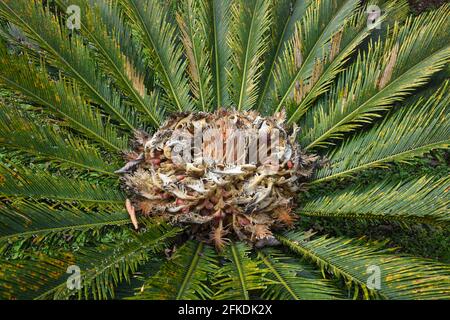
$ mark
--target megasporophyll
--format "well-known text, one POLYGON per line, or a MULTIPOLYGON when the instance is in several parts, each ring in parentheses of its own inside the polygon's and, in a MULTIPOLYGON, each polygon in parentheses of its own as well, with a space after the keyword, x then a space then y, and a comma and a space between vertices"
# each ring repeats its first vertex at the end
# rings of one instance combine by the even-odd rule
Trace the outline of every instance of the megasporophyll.
POLYGON ((123 174, 123 185, 130 197, 126 204, 133 223, 138 228, 136 214, 157 216, 174 224, 189 225, 190 237, 213 243, 217 249, 221 249, 229 238, 234 238, 254 244, 258 247, 277 244, 277 240, 272 236, 272 230, 292 227, 297 217, 292 211, 296 203, 296 196, 319 162, 319 157, 302 152, 297 140, 298 126, 286 126, 285 112, 280 112, 268 117, 262 117, 256 111, 242 112, 222 109, 212 113, 199 112, 174 114, 152 135, 137 131, 133 151, 126 154, 127 164, 117 172, 123 174))

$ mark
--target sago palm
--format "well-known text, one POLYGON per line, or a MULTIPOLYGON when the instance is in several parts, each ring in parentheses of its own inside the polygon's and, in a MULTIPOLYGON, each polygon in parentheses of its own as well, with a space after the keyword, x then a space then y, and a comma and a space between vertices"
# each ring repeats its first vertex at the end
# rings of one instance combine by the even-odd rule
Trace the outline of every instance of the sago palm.
POLYGON ((450 58, 450 5, 411 18, 405 1, 313 0, 199 0, 171 1, 135 0, 0 0, 1 33, 0 82, 5 91, 0 106, 0 253, 0 295, 3 299, 126 298, 143 299, 341 299, 350 298, 417 299, 450 299, 450 267, 443 263, 405 254, 381 242, 329 236, 302 229, 299 224, 303 216, 409 224, 420 223, 448 227, 449 179, 423 175, 366 184, 353 178, 365 170, 386 167, 395 162, 407 162, 436 149, 448 148, 450 141, 448 62, 450 58), (260 162, 237 165, 210 163, 176 164, 168 151, 182 140, 170 140, 176 128, 190 136, 195 127, 223 129, 229 123, 258 130, 280 128, 279 142, 284 147, 277 173, 264 173, 260 162), (336 186, 335 192, 301 196, 312 187, 331 186, 336 186), (439 86, 426 87, 432 78, 442 80, 439 86))

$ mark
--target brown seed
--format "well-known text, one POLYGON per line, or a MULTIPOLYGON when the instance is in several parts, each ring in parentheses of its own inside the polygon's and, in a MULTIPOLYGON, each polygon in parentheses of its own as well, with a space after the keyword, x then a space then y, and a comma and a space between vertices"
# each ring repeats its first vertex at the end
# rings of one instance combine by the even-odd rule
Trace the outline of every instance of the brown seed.
POLYGON ((210 210, 211 209, 215 206, 210 202, 211 201, 205 200, 204 203, 205 208, 210 210))
POLYGON ((161 162, 162 161, 158 158, 154 158, 150 159, 150 161, 153 165, 158 166, 161 162))
POLYGON ((240 225, 244 226, 250 224, 250 222, 247 218, 243 217, 238 217, 238 221, 240 225))
POLYGON ((222 220, 226 215, 222 210, 218 210, 213 214, 215 215, 213 215, 216 220, 222 220))
POLYGON ((161 192, 161 197, 162 199, 166 199, 170 198, 170 194, 168 193, 163 192, 162 194, 161 192))
POLYGON ((155 150, 154 153, 155 156, 158 157, 162 155, 163 153, 163 151, 159 150, 155 150))
POLYGON ((188 213, 190 209, 188 208, 190 207, 185 207, 182 209, 182 213, 186 214, 187 213, 188 213))
POLYGON ((218 197, 214 196, 213 195, 210 199, 210 200, 213 204, 217 204, 219 200, 218 197))

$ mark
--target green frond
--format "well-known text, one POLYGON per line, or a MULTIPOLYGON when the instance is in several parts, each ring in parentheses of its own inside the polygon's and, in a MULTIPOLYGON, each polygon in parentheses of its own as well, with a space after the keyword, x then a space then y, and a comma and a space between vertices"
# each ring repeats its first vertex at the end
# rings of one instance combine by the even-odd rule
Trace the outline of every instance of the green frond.
POLYGON ((5 0, 0 3, 0 16, 6 19, 22 30, 26 36, 38 45, 39 49, 28 51, 47 61, 51 65, 55 66, 64 72, 66 76, 73 78, 84 90, 88 98, 101 105, 104 110, 127 129, 132 131, 139 128, 140 124, 131 112, 122 106, 120 96, 113 90, 108 85, 107 81, 97 74, 97 68, 95 62, 88 49, 84 44, 82 38, 77 36, 75 33, 69 34, 69 29, 43 5, 30 1, 25 1, 5 0))
MULTIPOLYGON (((52 288, 62 284, 63 281, 59 280, 64 276, 67 267, 65 268, 67 262, 74 258, 70 254, 59 259, 51 257, 42 253, 38 253, 29 260, 6 260, 0 257, 0 299, 5 300, 30 299, 39 294, 40 290, 44 291, 48 288, 52 288)), ((64 278, 64 285, 66 280, 64 278)))
POLYGON ((391 162, 397 161, 404 162, 438 148, 447 148, 450 144, 450 121, 448 117, 450 105, 449 81, 446 81, 439 90, 426 100, 420 99, 412 105, 405 106, 394 112, 383 121, 369 130, 358 135, 344 142, 342 146, 333 150, 325 156, 330 163, 317 171, 316 176, 312 183, 327 181, 352 174, 365 169, 385 166, 391 162))
POLYGON ((232 52, 232 58, 233 64, 231 80, 231 86, 233 93, 233 101, 237 110, 247 110, 252 108, 256 102, 258 91, 258 81, 261 75, 263 65, 261 58, 267 48, 268 36, 268 32, 270 24, 270 2, 263 0, 243 0, 236 3, 232 6, 233 22, 232 28, 233 32, 229 42, 232 52))
POLYGON ((187 78, 185 77, 186 63, 182 58, 183 48, 177 41, 177 36, 175 27, 166 19, 168 13, 166 8, 156 1, 148 0, 121 0, 121 5, 130 21, 131 26, 137 39, 142 42, 144 48, 143 53, 147 59, 149 67, 156 72, 161 79, 164 89, 171 99, 170 103, 174 109, 180 111, 193 109, 193 105, 192 100, 189 94, 189 86, 187 78))
POLYGON ((393 25, 397 22, 402 21, 403 23, 407 19, 411 12, 410 4, 408 0, 393 0, 395 1, 387 0, 381 0, 382 6, 386 7, 387 9, 391 11, 391 13, 386 21, 388 25, 389 26, 393 25))
POLYGON ((448 210, 450 199, 448 192, 450 185, 450 177, 445 177, 440 179, 424 176, 417 179, 410 179, 406 181, 388 180, 366 186, 353 186, 340 192, 315 198, 305 203, 299 211, 299 215, 314 216, 320 216, 353 219, 360 219, 408 222, 420 222, 438 225, 442 224, 447 225, 450 221, 450 214, 448 210))
POLYGON ((86 137, 97 142, 103 147, 117 152, 126 149, 128 142, 126 137, 119 137, 116 128, 110 123, 108 119, 104 120, 102 115, 96 110, 87 105, 81 96, 76 86, 70 86, 62 79, 56 81, 49 78, 47 74, 41 70, 44 66, 40 69, 30 64, 26 56, 18 57, 13 57, 9 55, 4 47, 0 45, 0 62, 2 66, 0 76, 0 83, 10 89, 23 95, 32 102, 36 103, 45 108, 45 111, 54 114, 65 121, 71 128, 80 132, 86 137))
POLYGON ((51 162, 55 162, 60 166, 68 168, 77 167, 85 172, 94 172, 104 175, 114 175, 115 167, 103 160, 98 149, 88 144, 86 140, 82 140, 64 132, 61 128, 47 124, 37 124, 28 116, 11 107, 0 104, 0 145, 43 160, 51 162))
MULTIPOLYGON (((299 82, 295 92, 291 108, 288 104, 288 109, 290 116, 288 122, 297 122, 303 116, 316 100, 318 97, 327 92, 338 74, 345 69, 345 65, 351 57, 353 53, 367 37, 371 34, 371 30, 367 26, 367 12, 368 4, 358 9, 351 18, 346 21, 341 30, 340 30, 332 36, 327 51, 314 67, 313 74, 309 81, 303 81, 299 82)), ((396 7, 392 3, 397 3, 393 0, 391 4, 383 9, 383 13, 378 20, 378 23, 383 24, 389 18, 396 7)), ((382 6, 381 3, 371 1, 370 5, 377 5, 382 6)), ((295 54, 293 49, 289 54, 295 54)), ((293 43, 291 48, 295 47, 295 43, 293 43)))
POLYGON ((450 59, 450 36, 445 30, 450 29, 450 5, 445 5, 441 9, 413 18, 409 18, 402 27, 395 23, 390 35, 386 40, 380 40, 370 44, 367 52, 360 53, 357 59, 338 80, 335 86, 328 96, 321 101, 316 107, 308 112, 302 126, 306 132, 300 140, 307 150, 332 143, 334 139, 342 138, 345 133, 352 131, 380 116, 380 112, 388 109, 408 95, 412 90, 425 84, 433 74, 442 69, 450 59))
POLYGON ((373 296, 390 299, 450 299, 450 267, 430 260, 392 253, 386 249, 382 249, 380 244, 366 243, 353 239, 321 237, 313 240, 307 240, 304 233, 298 232, 291 232, 278 237, 281 242, 295 252, 317 264, 323 271, 327 271, 337 277, 345 280, 348 287, 355 289, 355 295, 358 295, 358 288, 362 290, 364 297, 368 299, 373 296), (375 279, 377 275, 381 276, 379 286, 375 279))
POLYGON ((66 299, 72 296, 83 298, 105 299, 109 297, 114 297, 114 290, 116 285, 121 282, 130 280, 129 275, 134 272, 156 252, 160 252, 171 243, 171 239, 179 233, 180 229, 170 227, 163 225, 148 225, 145 231, 141 233, 129 232, 125 239, 118 239, 111 243, 106 243, 90 248, 85 247, 74 253, 62 253, 57 257, 51 257, 40 254, 29 259, 4 261, 0 261, 0 295, 6 299, 20 298, 25 299, 66 299), (69 277, 74 275, 68 266, 76 266, 80 268, 81 284, 81 289, 72 289, 68 288, 69 277), (23 279, 27 279, 27 286, 23 284, 23 279))
POLYGON ((322 1, 314 0, 309 6, 301 21, 297 23, 294 35, 290 41, 288 47, 277 63, 275 74, 275 89, 269 93, 273 98, 273 109, 278 111, 283 108, 294 93, 295 87, 313 77, 316 72, 318 67, 322 62, 325 48, 330 42, 333 36, 338 33, 350 18, 354 15, 355 11, 359 4, 359 0, 347 0, 338 2, 331 0, 322 1))
POLYGON ((270 35, 269 48, 263 58, 265 62, 264 68, 259 85, 261 89, 256 106, 256 110, 267 110, 269 98, 267 96, 268 91, 274 89, 274 78, 273 76, 276 63, 281 55, 284 51, 289 40, 292 36, 295 30, 296 23, 301 20, 306 11, 311 0, 272 0, 271 6, 270 10, 274 11, 271 16, 270 35))
MULTIPOLYGON (((109 36, 113 38, 116 42, 121 53, 135 69, 137 73, 144 76, 144 84, 149 89, 155 89, 155 75, 153 72, 149 72, 148 66, 142 53, 143 49, 142 43, 138 41, 133 35, 133 30, 128 25, 121 9, 120 2, 116 1, 90 0, 93 6, 98 8, 97 14, 101 17, 109 36)), ((104 64, 103 68, 108 68, 108 66, 104 64)))
POLYGON ((158 254, 158 255, 150 257, 150 259, 140 266, 137 271, 131 274, 129 282, 122 282, 117 285, 115 289, 115 299, 130 299, 135 296, 137 288, 142 288, 146 280, 157 273, 166 260, 166 256, 162 254, 158 254))
POLYGON ((212 285, 218 288, 218 289, 212 299, 222 300, 237 299, 246 300, 250 300, 250 293, 255 290, 264 289, 266 288, 266 281, 264 277, 266 270, 258 267, 259 262, 253 259, 249 256, 250 248, 245 244, 241 242, 239 243, 232 243, 225 248, 224 257, 226 261, 222 267, 216 272, 214 281, 212 285))
POLYGON ((0 207, 0 242, 6 241, 11 242, 26 238, 33 237, 33 241, 37 242, 42 238, 50 234, 55 234, 60 232, 79 231, 99 229, 105 226, 122 225, 129 224, 130 220, 128 215, 122 208, 118 208, 110 213, 100 212, 85 212, 74 206, 65 206, 61 208, 56 208, 46 204, 29 201, 22 201, 14 203, 14 207, 5 205, 0 207))
POLYGON ((184 47, 186 57, 188 61, 188 69, 190 77, 191 90, 198 105, 197 109, 207 111, 212 109, 213 99, 213 83, 211 67, 211 61, 209 55, 209 51, 211 48, 208 26, 209 27, 208 15, 210 10, 210 3, 205 0, 200 1, 188 0, 181 4, 181 11, 177 16, 178 25, 182 35, 182 40, 184 47))
POLYGON ((186 300, 209 299, 213 293, 207 282, 209 276, 217 270, 217 257, 214 251, 211 247, 205 245, 201 242, 187 241, 181 248, 177 249, 173 256, 163 265, 158 273, 146 280, 140 293, 134 298, 139 299, 178 300, 186 300))
MULTIPOLYGON (((77 254, 75 263, 79 263, 81 270, 87 270, 82 273, 82 288, 78 293, 78 297, 88 299, 92 296, 95 299, 105 299, 116 296, 114 290, 118 283, 130 281, 130 273, 137 271, 140 266, 151 258, 156 253, 162 251, 173 243, 173 238, 179 234, 182 229, 168 226, 164 224, 148 224, 142 233, 132 233, 126 238, 116 243, 105 245, 101 245, 97 248, 88 249, 84 247, 83 251, 77 254)), ((53 294, 55 298, 59 299, 69 294, 74 294, 66 289, 64 283, 62 292, 54 291, 49 293, 53 294)), ((42 295, 38 298, 45 298, 47 295, 42 295)))
POLYGON ((74 1, 64 0, 58 0, 56 1, 65 12, 69 5, 78 5, 84 14, 81 15, 81 31, 94 46, 98 57, 97 58, 99 66, 104 70, 104 73, 112 77, 123 93, 126 94, 130 101, 155 128, 161 123, 162 116, 161 111, 157 109, 153 102, 145 83, 145 76, 144 71, 133 64, 135 60, 125 55, 120 47, 120 37, 132 37, 125 32, 126 28, 123 22, 120 18, 117 5, 96 1, 90 4, 86 1, 78 0, 74 1))
POLYGON ((71 203, 75 202, 80 203, 85 203, 91 205, 102 205, 106 206, 111 205, 124 204, 125 200, 125 196, 115 184, 111 184, 107 186, 88 182, 84 180, 70 178, 68 177, 49 173, 41 169, 33 168, 33 170, 23 168, 23 167, 13 169, 0 166, 0 197, 13 200, 25 198, 40 199, 48 199, 71 203))
POLYGON ((217 108, 229 106, 230 100, 228 89, 228 81, 229 63, 231 52, 227 42, 231 21, 231 0, 210 0, 210 24, 212 31, 212 38, 211 42, 213 43, 212 53, 213 57, 212 61, 213 67, 212 69, 213 73, 215 103, 215 107, 217 108))
POLYGON ((288 257, 283 253, 278 250, 266 250, 258 252, 259 257, 268 270, 267 278, 273 282, 267 286, 262 295, 262 298, 278 300, 324 300, 337 299, 342 297, 342 292, 330 281, 322 278, 321 275, 314 271, 302 261, 288 257))

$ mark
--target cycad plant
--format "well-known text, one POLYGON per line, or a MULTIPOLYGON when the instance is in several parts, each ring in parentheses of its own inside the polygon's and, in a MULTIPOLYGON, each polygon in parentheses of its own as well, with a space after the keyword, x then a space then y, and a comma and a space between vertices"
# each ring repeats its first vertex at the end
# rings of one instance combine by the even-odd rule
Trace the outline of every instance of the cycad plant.
POLYGON ((450 267, 443 263, 407 255, 381 242, 329 236, 302 229, 299 224, 303 216, 409 224, 423 223, 445 227, 449 226, 449 177, 413 176, 400 180, 392 178, 367 184, 356 179, 361 172, 411 160, 436 149, 448 148, 450 140, 448 63, 450 59, 450 5, 411 18, 406 1, 314 0, 194 0, 172 1, 136 0, 0 0, 0 83, 5 90, 0 105, 0 296, 4 299, 126 298, 139 299, 370 299, 450 299, 450 267), (194 126, 219 127, 228 120, 258 129, 280 127, 284 149, 281 175, 262 174, 260 162, 237 166, 211 164, 176 166, 164 148, 175 145, 165 134, 181 127, 189 134, 194 126), (335 192, 303 197, 308 188, 335 185, 335 192), (440 85, 426 86, 432 79, 439 79, 440 85))

